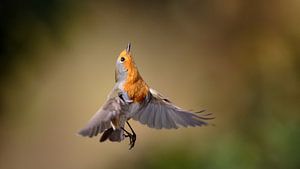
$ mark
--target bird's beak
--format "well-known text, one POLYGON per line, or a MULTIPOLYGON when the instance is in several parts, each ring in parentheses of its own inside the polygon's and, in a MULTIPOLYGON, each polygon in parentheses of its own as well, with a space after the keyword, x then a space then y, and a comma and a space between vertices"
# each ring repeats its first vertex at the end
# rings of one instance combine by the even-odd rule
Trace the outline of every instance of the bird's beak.
POLYGON ((129 42, 126 49, 126 52, 129 53, 131 48, 131 43, 129 42))

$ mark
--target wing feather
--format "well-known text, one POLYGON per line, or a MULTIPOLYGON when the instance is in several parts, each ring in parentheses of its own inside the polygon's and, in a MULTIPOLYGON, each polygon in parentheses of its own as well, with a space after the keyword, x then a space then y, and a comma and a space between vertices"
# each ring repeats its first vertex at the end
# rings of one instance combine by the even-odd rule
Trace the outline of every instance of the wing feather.
POLYGON ((184 110, 174 105, 170 101, 154 90, 150 88, 148 95, 143 104, 142 108, 135 113, 132 118, 135 120, 139 121, 143 124, 145 124, 152 128, 161 129, 161 128, 172 129, 176 129, 179 127, 184 127, 193 126, 191 127, 207 125, 209 123, 206 120, 214 119, 208 116, 209 114, 203 114, 199 115, 189 111, 184 110))
POLYGON ((123 100, 119 97, 117 95, 116 97, 110 98, 105 102, 103 106, 99 109, 84 128, 80 130, 78 134, 82 135, 83 136, 87 136, 91 137, 95 136, 99 133, 101 133, 107 129, 111 127, 111 123, 110 123, 113 118, 118 116, 121 112, 123 100))

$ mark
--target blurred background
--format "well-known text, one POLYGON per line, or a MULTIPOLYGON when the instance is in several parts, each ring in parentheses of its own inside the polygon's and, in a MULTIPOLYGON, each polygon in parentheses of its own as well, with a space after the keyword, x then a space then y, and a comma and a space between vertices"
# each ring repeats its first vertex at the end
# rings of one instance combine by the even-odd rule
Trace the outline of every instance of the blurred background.
POLYGON ((0 133, 0 169, 7 169, 84 169, 108 168, 113 169, 135 168, 148 169, 152 168, 175 169, 180 168, 197 169, 201 168, 212 169, 236 168, 251 169, 263 168, 282 169, 300 169, 300 106, 300 1, 294 0, 281 1, 253 0, 184 0, 125 1, 117 0, 104 1, 38 0, 16 1, 1 0, 0 5, 0 133), (154 130, 142 125, 138 122, 131 122, 137 133, 137 142, 133 150, 128 150, 128 140, 120 143, 107 142, 100 144, 97 138, 90 139, 77 136, 76 132, 83 127, 105 100, 107 95, 114 85, 114 69, 116 58, 121 51, 126 48, 128 42, 132 42, 132 51, 140 72, 149 85, 162 93, 179 106, 191 110, 205 109, 213 113, 216 118, 211 126, 173 130, 154 130))

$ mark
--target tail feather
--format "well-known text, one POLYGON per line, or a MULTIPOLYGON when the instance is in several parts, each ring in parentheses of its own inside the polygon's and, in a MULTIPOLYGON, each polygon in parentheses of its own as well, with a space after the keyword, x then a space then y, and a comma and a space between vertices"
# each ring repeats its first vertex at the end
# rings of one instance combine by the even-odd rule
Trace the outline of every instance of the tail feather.
POLYGON ((107 140, 108 139, 113 142, 119 142, 123 140, 124 138, 123 132, 125 132, 121 129, 117 129, 113 130, 113 128, 110 128, 106 130, 103 134, 100 139, 100 142, 103 142, 107 140))
POLYGON ((100 139, 100 142, 103 142, 107 140, 113 132, 113 128, 110 128, 106 130, 102 135, 100 139))

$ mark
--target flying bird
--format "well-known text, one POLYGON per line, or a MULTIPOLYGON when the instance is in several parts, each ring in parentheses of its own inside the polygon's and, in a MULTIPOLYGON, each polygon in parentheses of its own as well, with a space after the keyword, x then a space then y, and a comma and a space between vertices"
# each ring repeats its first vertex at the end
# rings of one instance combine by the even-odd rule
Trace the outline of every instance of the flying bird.
POLYGON ((79 134, 83 136, 87 136, 91 137, 96 136, 100 133, 103 133, 100 138, 100 142, 103 142, 107 140, 114 142, 119 142, 129 137, 129 150, 134 147, 136 139, 136 134, 128 121, 131 119, 135 120, 151 128, 160 129, 164 128, 167 129, 176 129, 179 127, 186 127, 190 126, 193 127, 207 125, 209 124, 206 120, 214 119, 210 117, 211 113, 203 114, 204 110, 197 112, 193 112, 185 110, 175 105, 168 99, 155 90, 149 87, 141 76, 133 59, 131 51, 131 44, 129 43, 126 49, 121 52, 116 61, 115 78, 115 85, 109 94, 106 101, 90 120, 84 128, 79 131, 79 134), (131 131, 125 129, 126 123, 131 131))

